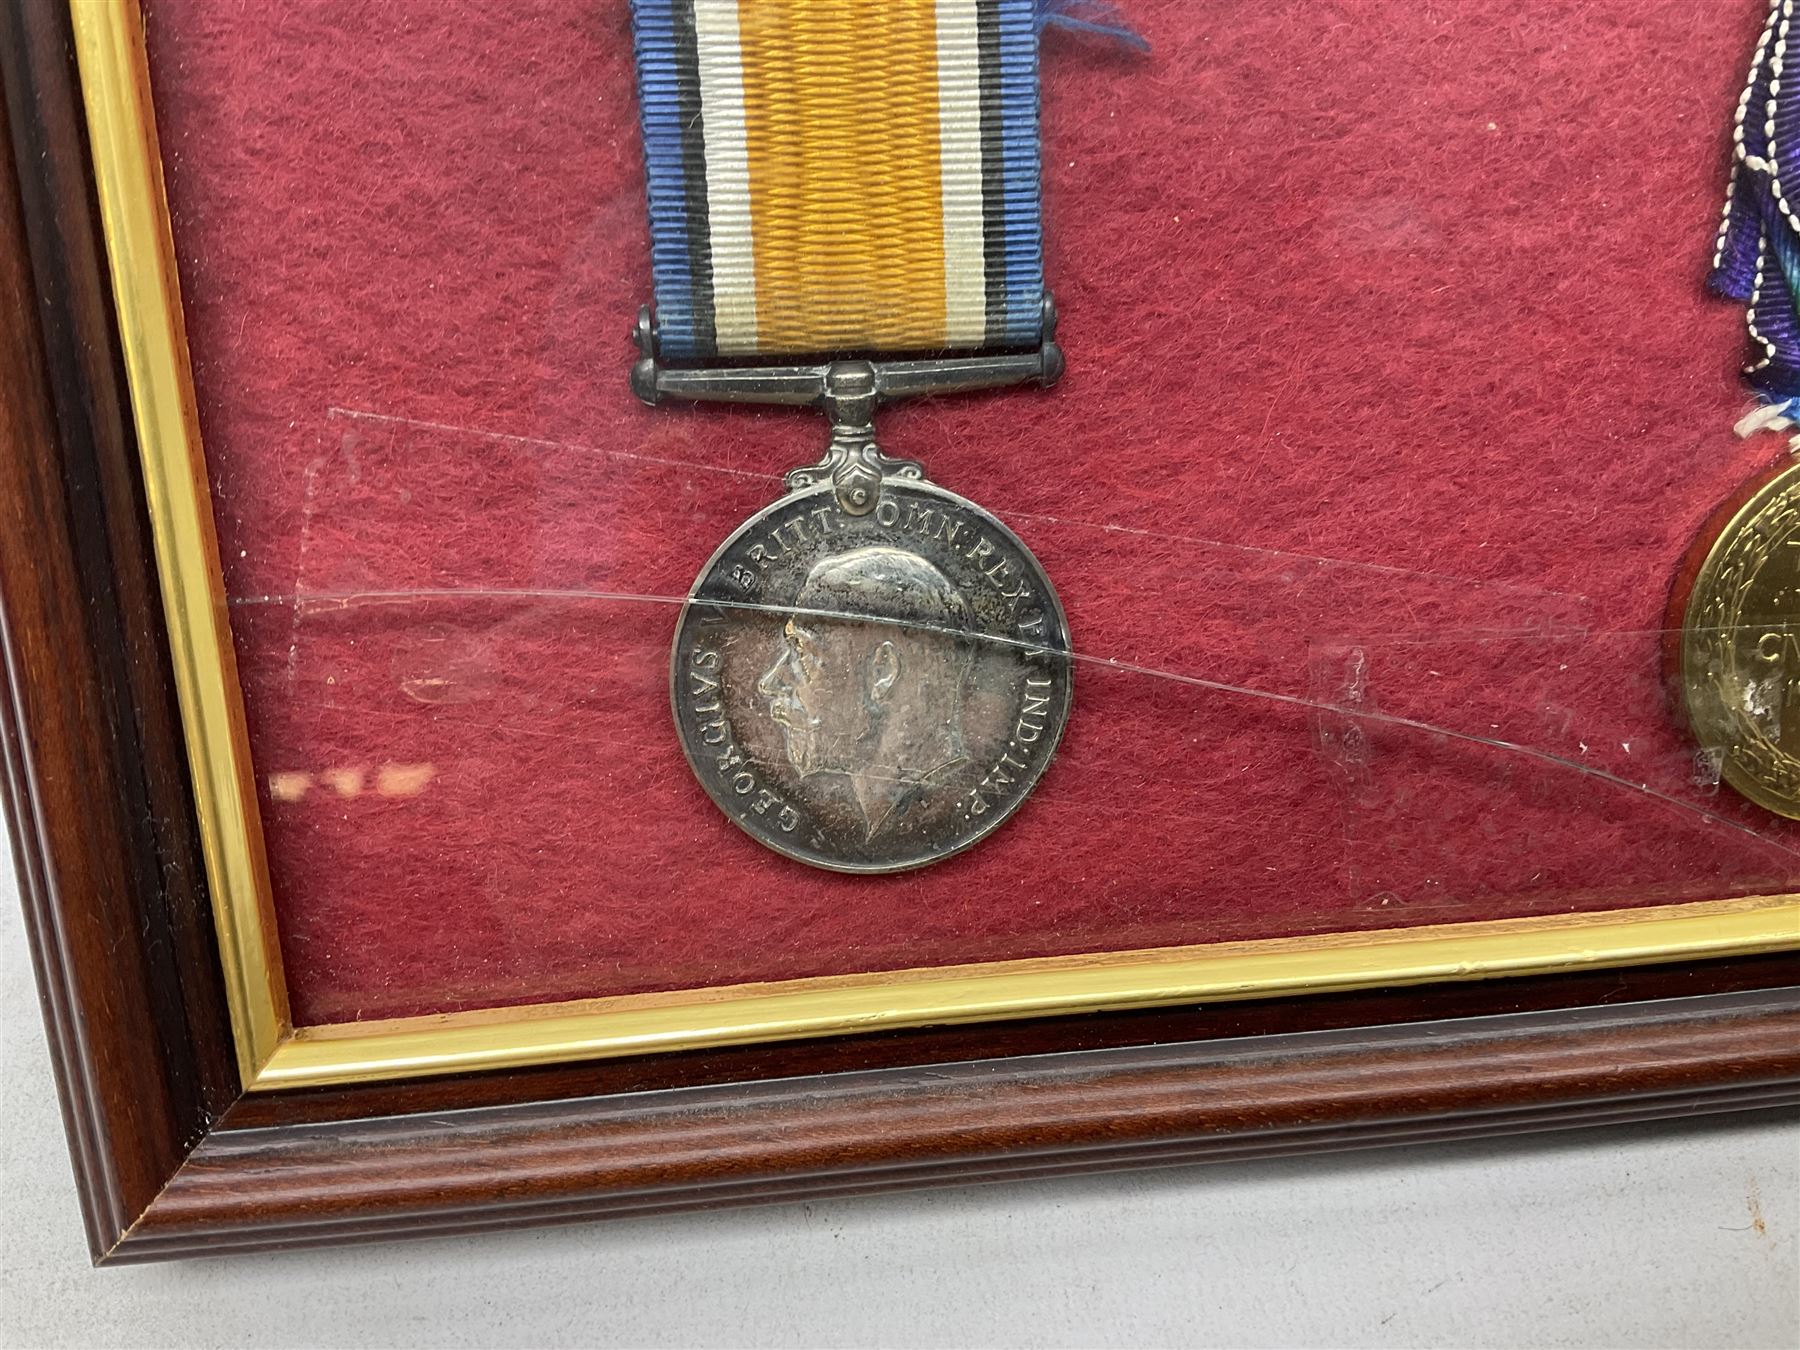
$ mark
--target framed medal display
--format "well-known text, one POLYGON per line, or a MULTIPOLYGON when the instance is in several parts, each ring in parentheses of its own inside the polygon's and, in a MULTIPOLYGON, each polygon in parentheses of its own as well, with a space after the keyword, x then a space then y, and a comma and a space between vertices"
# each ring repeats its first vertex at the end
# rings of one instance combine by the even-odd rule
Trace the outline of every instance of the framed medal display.
POLYGON ((248 9, 197 0, 7 5, 3 606, 8 806, 94 1255, 129 1260, 1779 1105, 1800 1100, 1800 771, 1794 758, 1791 399, 1800 396, 1799 248, 1784 191, 1786 12, 1758 1, 1358 10, 1037 0, 569 0, 248 9))

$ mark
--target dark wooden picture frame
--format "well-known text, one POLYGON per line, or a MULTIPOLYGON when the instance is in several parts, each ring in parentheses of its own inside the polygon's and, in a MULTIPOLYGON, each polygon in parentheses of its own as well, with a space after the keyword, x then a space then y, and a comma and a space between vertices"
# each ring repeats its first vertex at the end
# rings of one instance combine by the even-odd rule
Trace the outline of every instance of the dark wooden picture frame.
POLYGON ((155 573, 148 518, 65 6, 4 0, 0 12, 8 159, 0 203, 0 599, 6 696, 0 729, 19 880, 91 1250, 102 1263, 369 1239, 1108 1168, 1161 1165, 1793 1105, 1800 1100, 1800 1001, 1792 956, 1777 955, 1301 998, 916 1030, 389 1083, 247 1095, 241 1090, 155 573))

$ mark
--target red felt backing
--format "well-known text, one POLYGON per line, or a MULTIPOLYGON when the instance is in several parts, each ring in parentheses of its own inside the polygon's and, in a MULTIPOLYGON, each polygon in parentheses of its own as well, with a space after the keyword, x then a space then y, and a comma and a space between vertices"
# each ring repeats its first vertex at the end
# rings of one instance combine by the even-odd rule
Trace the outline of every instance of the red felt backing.
POLYGON ((1063 754, 1019 817, 967 856, 899 879, 828 876, 761 851, 719 814, 690 777, 669 726, 666 653, 678 598, 717 542, 823 444, 816 415, 640 407, 627 392, 628 330, 649 281, 626 11, 621 0, 287 5, 155 0, 147 10, 154 82, 195 369, 289 980, 302 1023, 766 978, 1718 897, 1800 884, 1795 834, 1697 773, 1658 679, 1658 628, 1675 565, 1708 512, 1781 447, 1733 440, 1741 317, 1702 295, 1738 83, 1761 0, 1405 0, 1133 2, 1149 57, 1055 33, 1044 44, 1048 252, 1070 371, 1057 390, 921 402, 883 414, 887 445, 1011 522, 1056 578, 1084 661, 1063 754))

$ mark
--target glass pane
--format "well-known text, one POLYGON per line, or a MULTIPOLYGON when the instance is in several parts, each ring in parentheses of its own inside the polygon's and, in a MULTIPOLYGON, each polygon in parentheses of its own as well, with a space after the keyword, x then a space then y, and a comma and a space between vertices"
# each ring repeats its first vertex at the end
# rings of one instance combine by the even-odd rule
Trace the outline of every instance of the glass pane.
MULTIPOLYGON (((862 878, 811 869, 761 848, 707 800, 670 723, 670 642, 686 591, 714 548, 824 446, 825 421, 809 411, 641 406, 629 391, 630 326, 650 287, 642 162, 625 6, 412 2, 345 11, 157 1, 146 19, 188 326, 289 982, 302 1023, 756 980, 1656 904, 1785 890, 1800 882, 1794 828, 1736 798, 1678 723, 1663 674, 1664 613, 1678 562, 1712 510, 1783 452, 1777 438, 1735 439, 1742 314, 1702 292, 1725 174, 1723 138, 1761 6, 1667 2, 1521 9, 1509 0, 1470 0, 1447 11, 1387 0, 1296 43, 1291 19, 1263 5, 1131 4, 1150 53, 1052 29, 1042 43, 1048 266, 1069 372, 1055 389, 914 400, 880 414, 882 445, 1011 525, 1054 579, 1073 632, 1075 703, 1058 758, 1016 818, 965 854, 911 874, 862 878)), ((786 610, 755 615, 752 660, 779 658, 786 610)), ((750 749, 772 764, 782 740, 768 727, 750 749)))

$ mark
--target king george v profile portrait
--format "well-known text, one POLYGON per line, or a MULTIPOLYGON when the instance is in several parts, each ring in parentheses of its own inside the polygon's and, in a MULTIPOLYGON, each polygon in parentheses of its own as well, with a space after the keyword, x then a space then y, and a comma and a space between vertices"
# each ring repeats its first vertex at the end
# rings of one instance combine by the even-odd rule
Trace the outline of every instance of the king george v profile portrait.
POLYGON ((772 719, 784 729, 788 759, 802 778, 829 773, 846 775, 872 840, 902 801, 943 770, 966 759, 962 728, 964 688, 973 660, 969 606, 957 588, 929 560, 900 548, 869 546, 826 557, 811 569, 798 593, 775 660, 757 683, 772 719))

